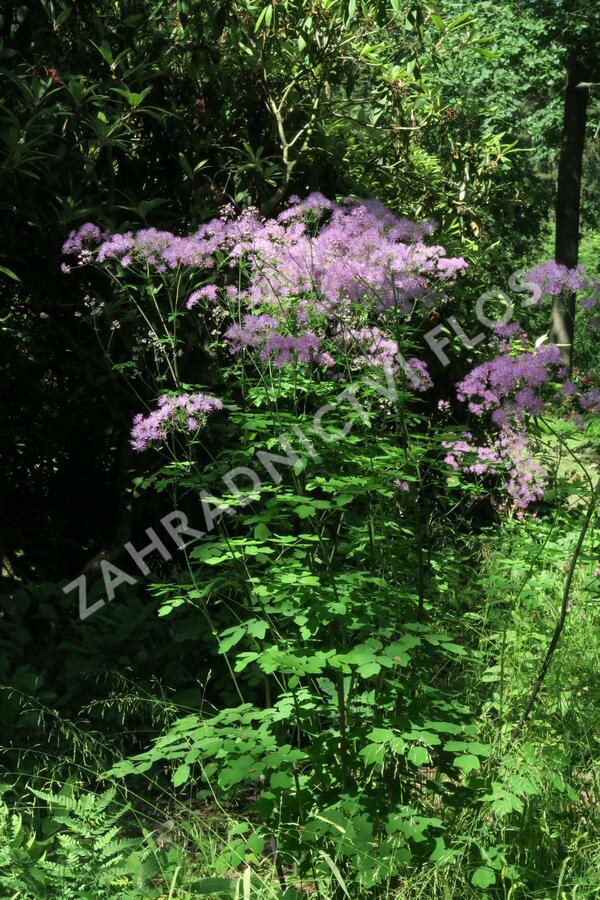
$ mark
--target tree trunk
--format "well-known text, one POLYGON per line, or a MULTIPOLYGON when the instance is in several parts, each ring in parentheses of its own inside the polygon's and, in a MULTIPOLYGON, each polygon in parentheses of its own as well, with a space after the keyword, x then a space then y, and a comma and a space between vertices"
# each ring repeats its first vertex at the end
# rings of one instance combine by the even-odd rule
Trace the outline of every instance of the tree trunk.
MULTIPOLYGON (((556 202, 556 228, 555 261, 570 268, 574 268, 578 262, 582 161, 584 147, 589 87, 578 87, 581 82, 589 82, 587 69, 579 53, 575 50, 570 53, 567 65, 567 83, 565 97, 563 138, 559 160, 556 202)), ((560 345, 562 360, 570 371, 572 364, 574 336, 575 293, 564 296, 564 292, 554 298, 552 314, 551 340, 560 345)))

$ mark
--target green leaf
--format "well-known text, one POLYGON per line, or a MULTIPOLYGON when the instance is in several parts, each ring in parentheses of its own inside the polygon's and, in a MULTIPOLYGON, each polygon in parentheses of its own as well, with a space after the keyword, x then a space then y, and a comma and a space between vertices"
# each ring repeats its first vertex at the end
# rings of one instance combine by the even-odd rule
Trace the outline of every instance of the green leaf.
POLYGON ((100 46, 95 45, 103 58, 108 65, 112 68, 114 61, 114 59, 111 51, 107 44, 104 43, 100 46))
POLYGON ((265 635, 268 628, 268 624, 261 620, 254 620, 249 622, 247 626, 248 634, 259 639, 263 639, 265 635))
POLYGON ((190 776, 190 767, 187 763, 183 763, 177 768, 173 774, 172 779, 174 787, 178 787, 187 782, 190 776))
POLYGON ((388 742, 395 738, 395 735, 392 729, 374 728, 367 736, 367 740, 373 741, 375 743, 379 744, 388 742))
POLYGON ((268 539, 271 535, 271 532, 267 526, 267 525, 261 522, 255 526, 254 531, 254 538, 259 541, 263 541, 268 539))
POLYGON ((245 629, 241 626, 235 626, 223 632, 223 636, 219 642, 219 654, 225 654, 243 638, 245 634, 245 629))
POLYGON ((466 651, 464 647, 450 642, 442 643, 442 648, 447 651, 451 653, 455 653, 457 655, 465 655, 466 651))
POLYGON ((471 879, 471 883, 476 887, 483 889, 487 889, 491 885, 496 884, 496 876, 493 870, 487 867, 479 867, 474 873, 471 879))
POLYGON ((484 744, 477 742, 470 742, 468 745, 469 752, 475 755, 479 756, 488 757, 491 755, 492 749, 490 745, 484 744))
POLYGON ((524 808, 523 802, 519 797, 507 790, 502 784, 494 783, 492 792, 481 797, 481 801, 486 802, 491 802, 492 811, 498 816, 508 815, 514 811, 518 812, 522 812, 524 808))
POLYGON ((465 774, 469 774, 472 770, 479 770, 480 766, 480 761, 477 756, 470 754, 465 754, 455 758, 453 765, 461 769, 465 774))
POLYGON ((271 777, 271 788, 278 788, 289 789, 293 784, 293 777, 286 772, 275 772, 271 777))
POLYGON ((183 153, 179 151, 178 155, 179 161, 181 166, 188 178, 193 178, 193 172, 191 167, 187 159, 183 153))
POLYGON ((469 743, 461 741, 449 741, 444 744, 444 750, 450 752, 456 752, 467 751, 469 748, 469 743))
POLYGON ((73 7, 66 7, 59 15, 56 20, 56 25, 59 27, 66 23, 70 16, 73 10, 73 7))
POLYGON ((338 868, 331 857, 324 851, 320 849, 319 853, 325 861, 333 874, 335 879, 346 897, 351 900, 350 895, 347 889, 346 885, 338 868))
POLYGON ((422 766, 429 762, 429 756, 425 747, 415 745, 409 751, 406 758, 416 766, 422 766))
POLYGON ((209 877, 189 884, 189 888, 193 890, 193 896, 221 895, 233 896, 235 883, 233 880, 227 878, 209 877))
POLYGON ((17 274, 10 269, 0 265, 0 271, 1 273, 18 282, 22 281, 17 274))
POLYGON ((382 764, 385 758, 386 749, 384 744, 370 744, 360 750, 359 755, 364 758, 365 762, 369 765, 375 765, 382 764))
POLYGON ((272 14, 272 9, 271 5, 267 5, 269 6, 264 7, 257 19, 255 25, 254 32, 257 33, 260 29, 263 23, 264 22, 267 27, 270 25, 272 14))
POLYGON ((381 667, 379 663, 375 662, 370 662, 358 667, 358 673, 361 677, 366 679, 379 674, 381 667))
POLYGON ((244 670, 248 665, 256 660, 260 657, 260 653, 250 652, 245 652, 238 655, 235 665, 235 671, 240 672, 244 670))
POLYGON ((117 93, 124 98, 129 105, 133 108, 135 108, 139 106, 152 89, 152 85, 143 89, 140 93, 132 92, 119 88, 112 88, 113 92, 117 93))

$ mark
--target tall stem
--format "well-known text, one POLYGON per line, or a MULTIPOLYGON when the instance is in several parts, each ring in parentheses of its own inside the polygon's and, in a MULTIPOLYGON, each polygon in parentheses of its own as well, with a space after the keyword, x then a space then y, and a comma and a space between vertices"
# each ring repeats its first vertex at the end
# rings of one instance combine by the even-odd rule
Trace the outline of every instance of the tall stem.
POLYGON ((518 738, 528 720, 553 658, 565 625, 569 607, 570 595, 574 574, 593 515, 596 505, 598 492, 600 488, 600 480, 599 478, 593 490, 585 519, 581 528, 576 545, 574 549, 564 586, 562 600, 557 623, 544 660, 530 692, 527 702, 519 722, 512 732, 510 738, 510 745, 518 738))

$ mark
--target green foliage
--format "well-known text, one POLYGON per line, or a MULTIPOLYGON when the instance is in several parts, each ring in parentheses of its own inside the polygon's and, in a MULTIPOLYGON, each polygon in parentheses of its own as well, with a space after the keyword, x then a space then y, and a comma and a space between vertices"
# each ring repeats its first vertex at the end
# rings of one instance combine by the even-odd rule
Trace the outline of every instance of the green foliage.
MULTIPOLYGON (((530 746, 507 747, 507 739, 549 636, 528 629, 520 658, 532 663, 511 705, 494 697, 498 670, 502 698, 511 673, 506 661, 507 630, 501 638, 492 627, 494 587, 506 565, 515 566, 514 548, 481 581, 485 610, 480 614, 460 581, 461 569, 448 564, 453 552, 466 555, 472 548, 467 533, 471 494, 457 475, 450 485, 461 492, 464 535, 449 538, 439 519, 456 504, 438 455, 440 436, 408 391, 398 386, 396 406, 381 406, 382 387, 360 381, 351 387, 363 413, 352 413, 344 440, 322 440, 310 457, 291 457, 283 439, 293 423, 307 433, 315 410, 327 408, 329 434, 341 433, 350 413, 334 402, 345 383, 308 375, 295 365, 276 370, 243 356, 224 367, 221 391, 229 416, 219 446, 211 446, 210 461, 197 467, 198 445, 191 441, 145 478, 146 489, 171 494, 175 503, 181 489, 212 498, 212 507, 229 510, 200 542, 191 541, 185 549, 186 566, 173 581, 157 579, 151 589, 160 599, 160 614, 178 635, 207 635, 207 648, 226 681, 215 704, 171 722, 147 749, 117 762, 106 775, 134 784, 149 776, 181 798, 191 791, 202 799, 245 812, 252 823, 233 833, 213 863, 217 873, 261 864, 274 841, 279 865, 319 884, 330 879, 352 895, 370 897, 417 872, 450 874, 454 865, 465 873, 457 891, 506 891, 535 885, 528 853, 519 853, 506 834, 513 828, 532 840, 534 807, 549 795, 562 809, 577 798, 564 757, 554 752, 540 762, 530 746), (223 490, 225 473, 260 469, 264 480, 246 495, 223 490), (275 472, 264 464, 266 450, 274 454, 275 472)), ((572 534, 559 547, 561 561, 576 537, 572 534)), ((136 307, 135 285, 126 285, 136 307)), ((506 630, 506 609, 498 615, 506 630)), ((189 509, 202 514, 197 500, 189 509)))
MULTIPOLYGON (((8 400, 0 438, 4 463, 3 502, 12 510, 1 529, 0 746, 5 774, 0 805, 0 890, 10 898, 180 898, 418 900, 593 900, 600 884, 597 651, 599 548, 595 520, 578 565, 567 627, 524 739, 509 742, 550 640, 590 481, 598 459, 597 423, 576 435, 565 400, 563 420, 537 423, 540 448, 552 465, 554 485, 534 517, 498 519, 489 487, 451 475, 440 462, 443 418, 400 385, 396 412, 389 414, 384 385, 353 384, 364 415, 337 406, 326 417, 330 435, 351 423, 344 441, 321 439, 314 454, 265 466, 263 455, 287 452, 279 437, 310 428, 315 413, 348 385, 288 367, 277 372, 216 348, 217 313, 191 327, 173 302, 169 280, 118 268, 114 280, 86 270, 67 278, 59 274, 60 246, 69 229, 88 219, 121 231, 144 224, 190 231, 227 202, 275 214, 293 191, 376 197, 402 215, 438 218, 444 243, 472 263, 469 276, 448 301, 447 312, 472 325, 474 300, 524 260, 533 262, 545 239, 559 142, 564 54, 576 40, 587 48, 598 24, 590 4, 379 0, 176 2, 37 0, 0 11, 0 207, 5 225, 0 243, 2 375, 8 400), (97 565, 105 555, 122 564, 121 547, 175 506, 203 528, 199 490, 229 511, 210 532, 83 623, 59 586, 87 566, 90 603, 102 594, 97 565), (222 422, 200 442, 171 446, 167 457, 132 462, 128 431, 139 401, 172 387, 166 362, 185 374, 184 389, 217 389, 226 404, 222 422), (222 482, 232 465, 261 472, 262 488, 240 497, 222 482)), ((584 219, 590 230, 597 224, 596 147, 589 142, 584 171, 584 219)), ((597 366, 597 339, 590 331, 579 344, 582 369, 597 366)), ((597 232, 589 230, 580 259, 596 272, 597 232)), ((537 337, 547 331, 546 311, 529 310, 526 328, 537 337)), ((196 287, 180 270, 174 290, 181 297, 196 287)), ((460 361, 443 375, 456 382, 460 361)), ((420 336, 406 328, 407 347, 420 336)))
POLYGON ((39 816, 39 831, 31 831, 21 814, 14 812, 2 801, 0 808, 0 886, 24 898, 56 897, 67 898, 89 897, 97 898, 114 896, 118 890, 121 896, 134 896, 127 889, 133 885, 132 874, 137 869, 142 873, 144 855, 140 839, 123 837, 120 820, 128 811, 128 807, 114 803, 116 791, 112 789, 97 794, 85 793, 76 797, 67 784, 57 795, 29 787, 29 794, 46 804, 46 813, 39 816))

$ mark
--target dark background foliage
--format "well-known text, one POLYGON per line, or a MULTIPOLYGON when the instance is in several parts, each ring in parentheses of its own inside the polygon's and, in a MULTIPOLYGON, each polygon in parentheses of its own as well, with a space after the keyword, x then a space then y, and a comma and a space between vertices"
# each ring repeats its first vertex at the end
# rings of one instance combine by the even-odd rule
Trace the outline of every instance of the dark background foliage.
POLYGON ((273 207, 285 194, 317 188, 326 194, 376 195, 403 213, 438 217, 446 238, 477 258, 488 279, 514 261, 523 237, 536 238, 548 208, 547 181, 558 141, 561 58, 541 20, 512 11, 500 37, 491 36, 495 8, 483 2, 466 11, 448 4, 449 21, 459 20, 455 28, 439 29, 428 6, 400 5, 401 15, 390 21, 391 8, 373 3, 351 24, 335 10, 309 18, 303 4, 285 4, 264 31, 255 31, 256 13, 251 4, 144 2, 78 3, 39 1, 6 4, 2 13, 2 126, 0 263, 16 276, 3 278, 2 368, 3 550, 15 574, 58 578, 74 571, 99 550, 121 540, 130 528, 124 495, 132 464, 127 442, 132 403, 98 349, 94 335, 78 321, 82 293, 106 300, 107 284, 87 283, 60 273, 61 245, 69 230, 87 219, 119 230, 142 223, 186 232, 229 201, 273 207), (303 151, 288 172, 270 100, 286 88, 289 72, 296 81, 283 115, 288 138, 310 122, 303 151))

